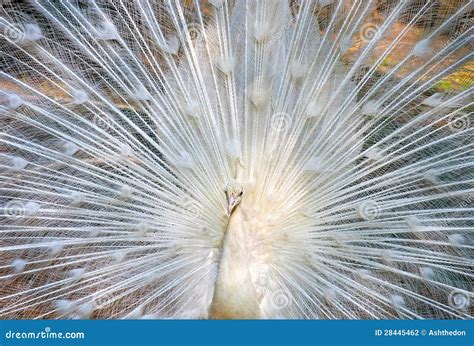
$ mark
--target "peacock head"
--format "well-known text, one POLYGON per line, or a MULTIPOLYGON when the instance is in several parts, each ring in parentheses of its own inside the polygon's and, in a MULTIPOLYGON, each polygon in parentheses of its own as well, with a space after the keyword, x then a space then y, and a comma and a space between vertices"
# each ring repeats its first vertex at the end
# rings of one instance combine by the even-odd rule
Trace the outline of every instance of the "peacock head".
POLYGON ((238 182, 234 180, 226 184, 225 188, 225 192, 227 200, 227 215, 230 216, 237 205, 241 202, 243 193, 243 189, 242 185, 238 182))

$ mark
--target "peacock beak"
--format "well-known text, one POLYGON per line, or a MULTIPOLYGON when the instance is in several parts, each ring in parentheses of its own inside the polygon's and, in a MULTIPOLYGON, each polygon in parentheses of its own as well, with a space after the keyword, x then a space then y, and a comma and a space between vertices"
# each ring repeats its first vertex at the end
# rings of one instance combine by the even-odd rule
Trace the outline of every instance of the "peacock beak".
POLYGON ((232 195, 228 195, 227 198, 227 215, 230 216, 237 203, 237 202, 234 196, 232 195))

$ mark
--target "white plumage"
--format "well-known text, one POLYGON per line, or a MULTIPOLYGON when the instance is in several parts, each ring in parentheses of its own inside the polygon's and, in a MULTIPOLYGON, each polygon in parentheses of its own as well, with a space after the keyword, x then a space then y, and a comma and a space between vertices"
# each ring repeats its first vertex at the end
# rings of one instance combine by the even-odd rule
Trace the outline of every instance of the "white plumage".
POLYGON ((473 243, 472 40, 472 3, 468 1, 244 1, 76 1, 3 4, 1 21, 0 172, 0 318, 472 318, 473 243))

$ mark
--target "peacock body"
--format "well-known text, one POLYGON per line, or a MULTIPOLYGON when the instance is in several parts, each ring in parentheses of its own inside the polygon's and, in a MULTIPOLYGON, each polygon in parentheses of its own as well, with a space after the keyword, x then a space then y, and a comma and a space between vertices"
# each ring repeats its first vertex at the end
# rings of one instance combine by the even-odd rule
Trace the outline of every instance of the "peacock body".
POLYGON ((473 240, 473 174, 472 1, 296 1, 278 0, 140 1, 73 1, 4 2, 1 17, 0 166, 0 299, 0 318, 21 318, 472 318, 473 240))

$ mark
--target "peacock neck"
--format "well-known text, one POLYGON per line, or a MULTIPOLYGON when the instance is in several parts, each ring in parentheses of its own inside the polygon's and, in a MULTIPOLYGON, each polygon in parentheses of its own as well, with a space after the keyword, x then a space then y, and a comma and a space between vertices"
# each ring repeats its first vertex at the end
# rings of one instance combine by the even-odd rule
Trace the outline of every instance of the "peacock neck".
POLYGON ((222 253, 222 257, 220 262, 215 287, 213 299, 209 311, 209 318, 214 319, 253 319, 260 318, 261 314, 256 291, 252 281, 249 269, 249 262, 248 253, 246 247, 246 224, 244 216, 240 207, 237 207, 232 214, 229 219, 225 235, 222 253))

